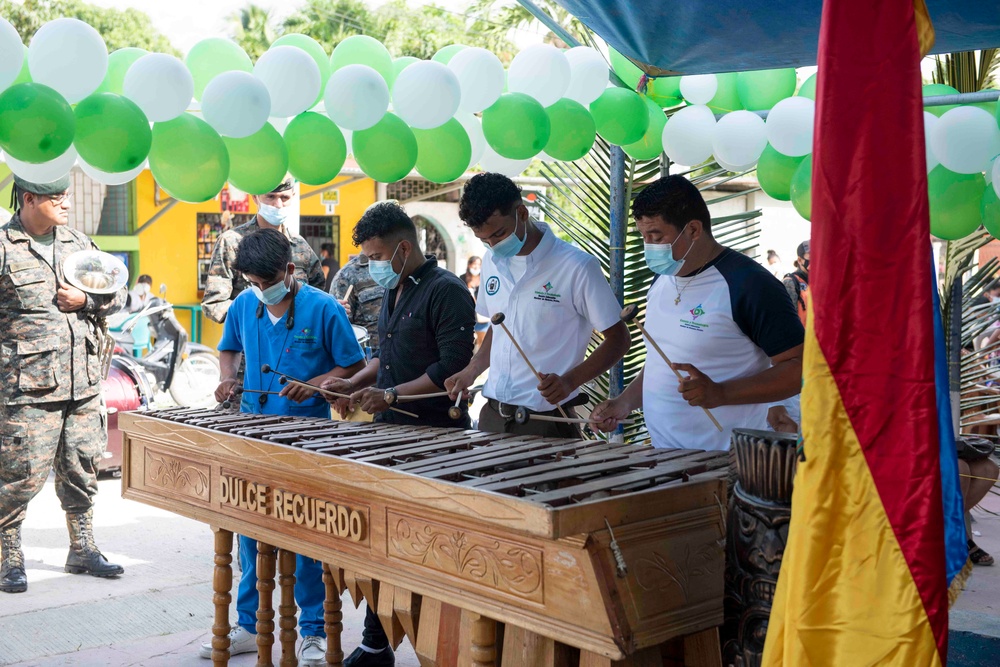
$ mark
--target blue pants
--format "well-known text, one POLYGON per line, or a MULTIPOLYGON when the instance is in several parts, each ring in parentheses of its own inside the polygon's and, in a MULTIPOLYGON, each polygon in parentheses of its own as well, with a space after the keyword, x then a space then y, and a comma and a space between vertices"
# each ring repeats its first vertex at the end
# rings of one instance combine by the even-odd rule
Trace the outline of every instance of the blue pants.
MULTIPOLYGON (((312 636, 325 637, 323 602, 325 598, 325 588, 322 578, 323 569, 320 561, 297 555, 295 577, 294 596, 299 609, 299 627, 301 636, 312 636)), ((238 624, 252 634, 256 634, 256 614, 259 604, 259 596, 256 586, 257 541, 239 534, 240 554, 242 569, 237 598, 238 624)), ((274 609, 279 604, 275 598, 274 609)), ((280 595, 277 589, 274 594, 280 595)))

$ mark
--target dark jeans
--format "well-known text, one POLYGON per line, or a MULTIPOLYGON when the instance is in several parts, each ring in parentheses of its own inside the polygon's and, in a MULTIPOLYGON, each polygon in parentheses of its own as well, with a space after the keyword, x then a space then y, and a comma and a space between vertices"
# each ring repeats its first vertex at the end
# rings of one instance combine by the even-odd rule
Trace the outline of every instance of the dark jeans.
POLYGON ((387 636, 382 626, 379 618, 370 605, 366 605, 366 614, 364 622, 363 640, 362 642, 365 647, 378 651, 388 647, 389 643, 387 636))

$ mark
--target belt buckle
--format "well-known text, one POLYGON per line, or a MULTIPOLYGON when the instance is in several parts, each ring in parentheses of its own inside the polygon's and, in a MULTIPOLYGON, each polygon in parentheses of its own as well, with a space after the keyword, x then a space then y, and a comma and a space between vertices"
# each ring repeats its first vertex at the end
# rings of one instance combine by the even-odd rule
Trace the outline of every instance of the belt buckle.
POLYGON ((510 405, 498 400, 497 403, 497 410, 501 417, 502 417, 506 420, 510 420, 514 419, 514 413, 516 413, 516 406, 510 406, 510 405), (504 406, 515 407, 515 412, 509 415, 504 413, 504 406))

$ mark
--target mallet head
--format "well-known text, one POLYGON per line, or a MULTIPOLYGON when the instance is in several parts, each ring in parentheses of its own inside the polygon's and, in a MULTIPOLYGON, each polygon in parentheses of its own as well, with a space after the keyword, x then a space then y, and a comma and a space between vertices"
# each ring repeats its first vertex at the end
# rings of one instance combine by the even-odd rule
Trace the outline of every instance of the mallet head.
POLYGON ((384 393, 383 397, 385 402, 389 405, 393 405, 396 401, 397 397, 397 393, 387 389, 384 393))
POLYGON ((455 420, 459 420, 462 416, 462 412, 461 408, 455 406, 451 406, 448 410, 448 415, 450 419, 455 420))
POLYGON ((286 385, 288 382, 288 378, 285 376, 280 376, 279 379, 279 385, 286 385))
POLYGON ((265 364, 261 366, 261 372, 265 374, 268 374, 272 372, 272 371, 271 367, 267 364, 265 364))
POLYGON ((496 313, 491 317, 491 321, 493 325, 499 325, 503 323, 505 319, 504 313, 496 313))
POLYGON ((638 312, 638 305, 633 303, 628 305, 623 308, 620 314, 620 318, 622 322, 629 323, 634 320, 638 312))
POLYGON ((523 407, 519 407, 515 413, 515 422, 520 425, 526 424, 529 420, 530 417, 527 409, 523 407))

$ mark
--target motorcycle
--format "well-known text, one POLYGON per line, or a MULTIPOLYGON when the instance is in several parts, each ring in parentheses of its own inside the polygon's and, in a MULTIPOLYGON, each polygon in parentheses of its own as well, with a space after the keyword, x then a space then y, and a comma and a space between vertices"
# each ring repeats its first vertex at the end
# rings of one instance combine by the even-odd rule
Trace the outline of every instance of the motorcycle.
POLYGON ((161 284, 159 297, 152 297, 141 310, 134 312, 121 312, 108 318, 108 330, 116 342, 108 378, 102 383, 108 411, 108 448, 99 468, 103 471, 115 471, 121 468, 121 435, 117 427, 118 412, 146 409, 154 403, 157 391, 168 393, 175 404, 185 407, 209 407, 215 405, 214 392, 220 377, 219 360, 212 349, 204 345, 189 342, 187 332, 174 315, 172 305, 165 298, 166 286, 161 284), (154 342, 150 351, 142 356, 136 355, 147 347, 151 337, 154 342))

